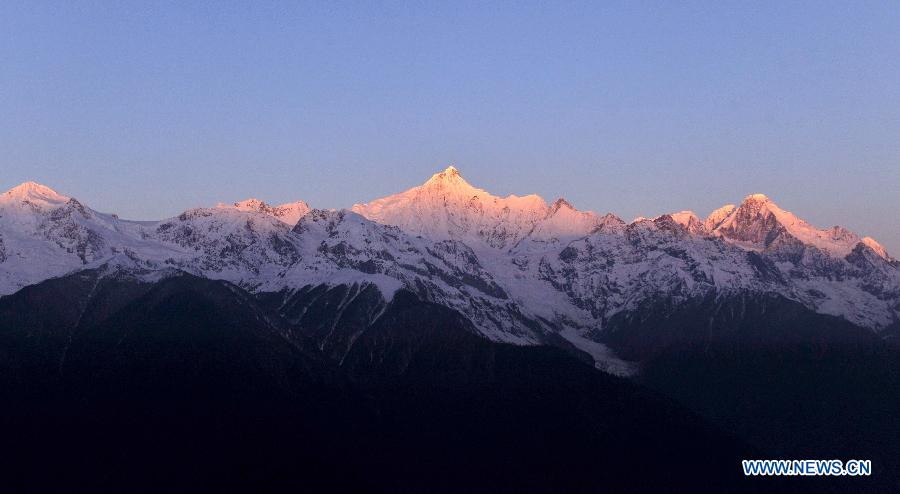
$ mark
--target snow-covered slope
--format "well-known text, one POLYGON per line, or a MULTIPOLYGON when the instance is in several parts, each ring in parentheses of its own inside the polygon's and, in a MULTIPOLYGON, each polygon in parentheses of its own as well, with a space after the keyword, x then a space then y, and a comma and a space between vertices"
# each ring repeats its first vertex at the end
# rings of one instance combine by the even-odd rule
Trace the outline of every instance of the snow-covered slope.
POLYGON ((535 343, 541 341, 541 332, 524 323, 520 310, 483 264, 476 252, 462 242, 454 240, 433 241, 404 233, 397 227, 375 223, 351 211, 313 210, 293 228, 300 245, 300 260, 278 277, 261 287, 260 291, 276 291, 320 284, 369 283, 377 285, 388 300, 399 288, 406 288, 426 300, 437 302, 457 310, 469 317, 487 337, 494 340, 518 343, 535 343))
POLYGON ((886 260, 890 260, 891 259, 884 247, 880 244, 874 239, 870 237, 863 237, 860 242, 865 246, 869 248, 873 251, 880 257, 886 260))
MULTIPOLYGON (((566 341, 594 356, 599 367, 624 375, 634 370, 598 342, 612 316, 637 310, 647 300, 664 300, 671 305, 694 300, 745 294, 777 294, 821 313, 835 315, 877 331, 900 320, 900 265, 873 238, 862 238, 840 227, 820 231, 758 193, 748 197, 739 205, 720 208, 703 220, 689 210, 626 223, 614 215, 578 211, 562 198, 549 206, 538 196, 499 198, 468 184, 452 166, 411 190, 344 210, 310 210, 304 201, 273 207, 259 200, 190 210, 172 218, 154 222, 131 222, 92 210, 78 201, 35 183, 26 183, 0 196, 0 295, 74 270, 113 264, 120 270, 133 270, 148 278, 180 270, 208 278, 228 280, 256 293, 311 293, 312 287, 349 285, 376 287, 386 302, 402 287, 425 299, 450 307, 469 318, 481 333, 492 340, 524 344, 566 341)), ((332 310, 343 310, 344 302, 338 301, 332 310)))
POLYGON ((733 204, 727 204, 711 212, 704 221, 704 227, 706 231, 714 231, 737 207, 733 204))
POLYGON ((194 209, 145 229, 142 235, 175 252, 164 264, 215 279, 224 279, 249 288, 259 285, 299 260, 296 238, 291 234, 291 227, 267 211, 241 210, 236 208, 219 207, 194 209))

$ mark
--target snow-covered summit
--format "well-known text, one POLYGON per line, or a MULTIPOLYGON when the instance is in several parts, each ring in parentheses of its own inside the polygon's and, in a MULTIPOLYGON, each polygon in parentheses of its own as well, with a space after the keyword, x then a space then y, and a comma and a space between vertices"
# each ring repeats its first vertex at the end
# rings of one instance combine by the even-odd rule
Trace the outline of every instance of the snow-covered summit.
POLYGON ((19 204, 28 204, 43 208, 56 207, 67 203, 71 198, 60 194, 51 188, 38 183, 29 181, 21 184, 0 195, 0 205, 19 204))
POLYGON ((781 208, 764 194, 753 194, 746 197, 742 204, 725 217, 713 231, 714 234, 744 246, 760 249, 775 249, 800 243, 804 245, 814 247, 830 255, 841 258, 847 256, 861 240, 858 236, 840 226, 822 230, 816 228, 792 213, 781 208))
POLYGON ((218 208, 234 208, 240 211, 249 212, 257 212, 269 215, 291 226, 296 225, 299 220, 310 211, 309 205, 303 201, 298 201, 277 206, 272 206, 261 200, 252 198, 229 205, 220 204, 218 208))
POLYGON ((545 201, 537 195, 499 197, 469 184, 455 167, 451 166, 435 174, 423 184, 400 193, 366 203, 354 205, 351 210, 375 222, 396 226, 407 232, 439 240, 457 240, 469 242, 475 247, 483 245, 499 248, 511 246, 531 231, 536 223, 547 215, 548 207, 545 201))
POLYGON ((705 223, 692 211, 687 210, 669 214, 673 221, 682 226, 689 232, 695 234, 701 234, 706 232, 705 223))
POLYGON ((435 173, 425 184, 457 184, 471 187, 460 174, 459 170, 452 165, 450 165, 445 170, 435 173))
POLYGON ((457 240, 465 242, 473 248, 487 247, 499 249, 509 249, 527 239, 540 243, 553 242, 584 236, 603 226, 616 227, 621 221, 614 217, 601 217, 592 211, 579 211, 562 197, 550 205, 538 195, 532 194, 523 196, 511 195, 504 197, 496 196, 467 182, 456 167, 450 165, 445 170, 435 173, 423 184, 400 193, 366 203, 353 205, 352 210, 370 220, 378 223, 396 226, 405 232, 436 240, 457 240))

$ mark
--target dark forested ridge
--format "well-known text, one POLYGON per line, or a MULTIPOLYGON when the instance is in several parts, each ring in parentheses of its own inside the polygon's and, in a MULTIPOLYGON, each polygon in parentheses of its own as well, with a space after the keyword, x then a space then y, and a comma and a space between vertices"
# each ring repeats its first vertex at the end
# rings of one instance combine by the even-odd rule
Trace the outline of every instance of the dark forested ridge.
MULTIPOLYGON (((740 426, 740 412, 725 414, 686 391, 685 378, 711 387, 710 365, 740 370, 723 358, 704 361, 685 344, 633 355, 646 365, 639 382, 613 377, 593 369, 570 350, 547 346, 525 347, 493 343, 479 336, 465 317, 446 307, 424 302, 408 291, 398 292, 390 302, 363 290, 352 307, 329 310, 359 287, 344 286, 312 296, 277 294, 252 295, 231 284, 180 274, 151 283, 87 271, 44 282, 0 299, 0 369, 4 447, 0 487, 5 491, 58 489, 68 491, 180 491, 222 489, 399 492, 562 492, 707 490, 737 492, 792 490, 840 491, 889 485, 882 479, 780 479, 746 479, 741 474, 740 459, 773 456, 759 441, 758 430, 740 426)), ((871 393, 896 373, 873 367, 871 393)), ((883 443, 872 444, 872 456, 891 449, 888 430, 883 443)), ((725 406, 736 405, 727 387, 708 391, 722 394, 725 406)), ((767 374, 782 372, 766 357, 767 374)), ((649 318, 639 326, 657 331, 649 318)), ((787 352, 783 366, 797 359, 787 352)), ((788 445, 778 445, 778 451, 793 452, 788 445)))

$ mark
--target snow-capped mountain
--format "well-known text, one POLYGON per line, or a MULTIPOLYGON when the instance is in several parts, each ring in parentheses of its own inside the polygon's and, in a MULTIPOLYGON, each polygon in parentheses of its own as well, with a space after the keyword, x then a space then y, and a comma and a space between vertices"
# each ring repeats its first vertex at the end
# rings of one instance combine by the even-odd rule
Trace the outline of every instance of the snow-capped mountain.
POLYGON ((114 215, 100 213, 85 206, 76 199, 61 194, 48 187, 28 181, 0 195, 0 289, 0 294, 12 293, 22 287, 106 260, 117 255, 140 256, 144 261, 162 260, 169 256, 166 247, 144 237, 145 223, 121 220, 114 215))
MULTIPOLYGON (((689 210, 626 223, 614 215, 579 211, 562 198, 549 205, 537 195, 496 197, 467 183, 456 168, 449 167, 416 188, 346 210, 316 210, 301 201, 274 207, 256 199, 209 208, 193 209, 163 221, 133 222, 91 210, 79 201, 32 182, 0 195, 0 296, 71 271, 114 263, 120 268, 162 273, 178 270, 207 278, 229 281, 258 294, 278 294, 287 308, 294 299, 339 286, 356 287, 328 305, 338 316, 366 292, 365 318, 374 321, 398 289, 405 288, 424 300, 452 308, 469 319, 481 334, 493 340, 522 344, 542 343, 569 344, 594 356, 599 367, 624 375, 634 370, 600 342, 614 318, 637 310, 648 301, 665 300, 672 306, 697 300, 758 294, 775 294, 819 313, 838 316, 876 332, 900 321, 900 266, 874 239, 860 237, 840 227, 820 231, 759 193, 747 197, 739 206, 724 206, 703 219, 689 210)), ((351 331, 331 351, 340 359, 357 335, 351 331)))
MULTIPOLYGON (((717 224, 710 232, 751 249, 772 251, 780 248, 794 246, 814 247, 834 257, 846 257, 863 240, 855 234, 837 225, 824 231, 817 229, 792 213, 782 209, 764 194, 753 194, 745 198, 740 207, 726 206, 716 211, 707 219, 706 224, 717 224), (719 221, 717 216, 729 210, 731 211, 719 221)), ((881 246, 872 239, 868 239, 864 244, 880 253, 882 257, 887 258, 887 254, 881 246)))
POLYGON ((465 242, 476 248, 484 245, 496 248, 510 247, 530 232, 538 222, 547 216, 549 209, 545 201, 537 195, 498 197, 470 185, 455 167, 451 166, 443 171, 435 174, 425 183, 401 193, 363 204, 353 205, 353 211, 375 222, 397 226, 403 231, 435 240, 457 240, 465 242))

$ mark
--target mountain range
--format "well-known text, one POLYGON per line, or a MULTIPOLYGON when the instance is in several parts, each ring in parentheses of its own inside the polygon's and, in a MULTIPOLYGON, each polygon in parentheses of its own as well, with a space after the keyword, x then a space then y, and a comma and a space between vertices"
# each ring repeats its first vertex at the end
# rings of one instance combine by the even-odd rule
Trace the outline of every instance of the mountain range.
POLYGON ((94 492, 231 489, 396 492, 575 492, 709 489, 733 492, 882 492, 900 489, 900 393, 900 264, 874 240, 838 227, 820 230, 757 193, 702 218, 687 210, 628 222, 613 215, 578 210, 563 198, 550 203, 535 195, 498 197, 468 184, 451 166, 411 190, 342 210, 316 209, 301 201, 275 206, 256 199, 189 210, 160 221, 128 221, 38 184, 28 182, 0 195, 0 427, 7 447, 0 454, 0 489, 12 491, 72 490, 74 484, 94 492), (740 473, 741 458, 860 458, 873 460, 874 477, 867 479, 746 479, 740 473))
POLYGON ((577 210, 563 198, 549 204, 537 195, 498 197, 469 184, 452 165, 413 189, 344 210, 313 210, 303 201, 273 207, 257 199, 190 210, 168 220, 135 222, 92 210, 82 202, 35 183, 25 183, 0 195, 0 294, 12 294, 23 287, 86 268, 158 279, 183 271, 204 278, 229 281, 253 293, 279 293, 285 298, 319 287, 353 286, 360 293, 372 286, 386 304, 400 288, 410 290, 422 299, 459 311, 472 322, 477 332, 494 341, 521 344, 565 343, 592 355, 598 368, 625 375, 635 372, 635 364, 618 357, 604 342, 620 320, 650 301, 667 299, 673 307, 707 299, 724 300, 748 296, 777 295, 818 313, 836 316, 877 333, 891 334, 900 322, 900 264, 873 239, 859 236, 841 227, 819 230, 760 194, 748 195, 740 205, 725 205, 702 219, 689 210, 626 222, 613 215, 577 210))

